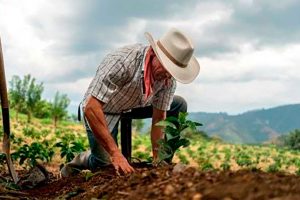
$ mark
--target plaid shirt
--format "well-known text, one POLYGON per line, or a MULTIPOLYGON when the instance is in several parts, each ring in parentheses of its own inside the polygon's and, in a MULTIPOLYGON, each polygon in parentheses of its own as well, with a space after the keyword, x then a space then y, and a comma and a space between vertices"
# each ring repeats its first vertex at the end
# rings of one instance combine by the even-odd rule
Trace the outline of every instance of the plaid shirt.
POLYGON ((174 78, 172 78, 171 84, 167 85, 162 81, 155 81, 153 88, 153 92, 146 101, 144 97, 144 74, 143 72, 145 55, 149 47, 139 44, 134 45, 126 46, 116 50, 115 52, 109 53, 98 67, 96 74, 89 86, 85 94, 83 101, 83 107, 85 106, 87 98, 91 95, 105 103, 103 108, 109 129, 111 132, 119 119, 122 112, 130 111, 132 108, 148 106, 152 104, 155 108, 165 111, 169 109, 176 89, 176 82, 174 78))

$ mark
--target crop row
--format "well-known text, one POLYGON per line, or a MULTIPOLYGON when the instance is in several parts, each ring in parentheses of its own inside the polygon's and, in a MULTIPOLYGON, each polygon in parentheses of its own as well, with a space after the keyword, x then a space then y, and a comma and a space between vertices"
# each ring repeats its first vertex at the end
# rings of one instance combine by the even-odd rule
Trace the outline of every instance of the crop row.
MULTIPOLYGON (((191 165, 200 169, 201 170, 238 170, 242 169, 261 170, 268 172, 285 172, 300 175, 300 152, 296 150, 292 150, 285 148, 280 148, 273 145, 250 145, 228 144, 219 141, 209 140, 200 137, 191 139, 191 145, 185 148, 180 148, 175 154, 174 162, 179 162, 191 165)), ((136 136, 133 141, 133 156, 146 161, 150 156, 151 148, 151 144, 148 142, 150 136, 144 135, 142 136, 136 136), (142 154, 140 150, 146 150, 142 154)))

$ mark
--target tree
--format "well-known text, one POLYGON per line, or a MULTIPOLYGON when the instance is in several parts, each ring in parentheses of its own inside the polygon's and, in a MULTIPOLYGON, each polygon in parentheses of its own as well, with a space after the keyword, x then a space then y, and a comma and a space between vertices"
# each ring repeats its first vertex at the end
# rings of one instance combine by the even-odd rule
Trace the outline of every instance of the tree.
POLYGON ((41 96, 44 89, 43 87, 43 83, 38 84, 36 83, 35 82, 35 78, 32 78, 31 80, 31 75, 27 75, 25 76, 24 77, 24 81, 28 81, 28 84, 26 88, 26 99, 25 97, 27 115, 28 119, 28 124, 31 120, 31 118, 34 111, 36 107, 41 99, 41 96))
POLYGON ((34 110, 34 113, 33 113, 35 117, 40 118, 50 118, 51 116, 51 108, 52 104, 49 102, 45 100, 42 100, 38 102, 34 110))
POLYGON ((31 78, 30 74, 24 76, 23 80, 18 76, 13 76, 11 81, 10 82, 10 87, 9 94, 11 106, 16 110, 16 118, 18 121, 18 113, 21 112, 25 112, 27 115, 27 121, 30 122, 32 114, 36 106, 41 99, 41 95, 43 91, 43 83, 37 84, 35 82, 35 78, 31 78))
POLYGON ((25 109, 26 105, 25 103, 26 93, 26 88, 28 84, 28 80, 24 78, 24 80, 22 81, 19 76, 15 76, 17 75, 13 76, 11 81, 9 82, 10 86, 9 92, 10 106, 15 109, 16 113, 16 121, 18 121, 18 114, 25 109))
POLYGON ((296 150, 300 150, 300 130, 298 129, 295 130, 291 132, 286 136, 285 135, 284 141, 285 145, 292 149, 296 150))
POLYGON ((67 96, 66 94, 59 94, 59 92, 56 92, 54 100, 51 107, 51 115, 53 119, 54 125, 54 130, 56 130, 57 124, 58 121, 67 116, 67 108, 70 102, 70 100, 67 96))

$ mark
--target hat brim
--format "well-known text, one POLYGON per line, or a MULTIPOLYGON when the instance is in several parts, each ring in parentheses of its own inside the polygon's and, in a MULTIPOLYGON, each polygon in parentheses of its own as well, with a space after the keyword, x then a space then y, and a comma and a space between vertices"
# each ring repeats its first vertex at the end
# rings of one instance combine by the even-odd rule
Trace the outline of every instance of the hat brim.
POLYGON ((186 67, 182 67, 178 66, 174 63, 164 54, 160 48, 158 48, 156 43, 151 34, 147 32, 145 32, 145 36, 148 41, 153 49, 156 55, 166 70, 178 81, 185 84, 190 83, 197 77, 200 71, 200 65, 196 58, 193 55, 190 61, 186 67))

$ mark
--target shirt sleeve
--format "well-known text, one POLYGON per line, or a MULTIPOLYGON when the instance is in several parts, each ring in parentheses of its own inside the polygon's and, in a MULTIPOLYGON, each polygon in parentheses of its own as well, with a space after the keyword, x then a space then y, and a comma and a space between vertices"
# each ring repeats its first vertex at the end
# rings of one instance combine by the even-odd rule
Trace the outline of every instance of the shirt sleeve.
POLYGON ((103 61, 98 68, 96 75, 93 80, 93 86, 91 94, 93 96, 99 100, 105 103, 108 103, 112 96, 123 83, 124 81, 124 68, 123 68, 119 58, 117 57, 107 56, 103 61))
POLYGON ((155 82, 153 90, 154 91, 154 95, 152 101, 152 106, 160 110, 162 110, 166 111, 170 109, 171 103, 172 103, 176 87, 176 81, 173 77, 168 84, 166 84, 163 82, 155 82))

